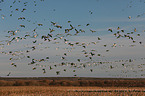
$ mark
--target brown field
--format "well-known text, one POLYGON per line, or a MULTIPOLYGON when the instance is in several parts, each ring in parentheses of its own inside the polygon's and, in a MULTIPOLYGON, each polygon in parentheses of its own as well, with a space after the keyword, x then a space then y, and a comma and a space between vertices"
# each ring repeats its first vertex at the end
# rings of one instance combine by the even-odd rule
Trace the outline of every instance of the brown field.
POLYGON ((64 87, 60 86, 56 87, 40 86, 8 86, 6 87, 0 87, 0 96, 144 96, 145 92, 145 88, 138 88, 134 87, 130 88, 124 87, 103 87, 105 88, 101 87, 64 87))
POLYGON ((145 87, 145 79, 138 78, 134 79, 128 78, 130 79, 125 78, 127 79, 121 78, 88 78, 80 77, 82 78, 76 77, 43 77, 35 78, 37 77, 33 78, 4 78, 0 77, 0 86, 87 86, 104 87, 145 87))
POLYGON ((0 96, 145 96, 145 79, 138 78, 134 79, 128 78, 129 79, 119 78, 94 78, 72 77, 53 77, 31 78, 4 78, 0 77, 0 96))

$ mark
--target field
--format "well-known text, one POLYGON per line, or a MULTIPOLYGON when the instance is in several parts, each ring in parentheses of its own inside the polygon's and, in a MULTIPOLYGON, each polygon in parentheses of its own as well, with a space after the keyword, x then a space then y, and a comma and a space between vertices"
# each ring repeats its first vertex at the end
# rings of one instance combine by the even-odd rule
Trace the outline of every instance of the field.
POLYGON ((104 87, 106 88, 100 87, 61 87, 63 86, 56 87, 40 86, 10 86, 12 87, 9 86, 5 87, 0 87, 0 96, 144 96, 145 92, 145 88, 139 88, 133 87, 135 88, 118 87, 104 87))
POLYGON ((76 78, 60 77, 56 78, 52 77, 54 78, 0 78, 0 96, 145 96, 145 79, 136 79, 112 78, 76 78))

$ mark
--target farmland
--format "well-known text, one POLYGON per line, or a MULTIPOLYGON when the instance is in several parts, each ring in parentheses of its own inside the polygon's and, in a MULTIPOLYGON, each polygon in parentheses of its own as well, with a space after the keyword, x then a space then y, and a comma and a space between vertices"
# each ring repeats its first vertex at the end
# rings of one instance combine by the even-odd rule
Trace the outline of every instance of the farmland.
POLYGON ((87 86, 104 87, 145 87, 145 79, 141 78, 98 78, 76 77, 26 77, 28 78, 24 77, 23 78, 21 77, 14 78, 10 77, 1 77, 0 80, 0 86, 87 86))
POLYGON ((10 78, 0 78, 0 96, 75 96, 73 95, 82 96, 143 96, 145 92, 145 79, 138 78, 134 79, 128 78, 94 78, 76 77, 48 77, 22 78, 14 78, 8 77, 10 78))
POLYGON ((9 86, 5 87, 0 87, 0 95, 3 96, 75 96, 73 95, 82 96, 143 96, 145 92, 145 88, 139 88, 135 87, 131 88, 123 87, 67 87, 61 86, 57 87, 55 86, 51 87, 45 86, 9 86))

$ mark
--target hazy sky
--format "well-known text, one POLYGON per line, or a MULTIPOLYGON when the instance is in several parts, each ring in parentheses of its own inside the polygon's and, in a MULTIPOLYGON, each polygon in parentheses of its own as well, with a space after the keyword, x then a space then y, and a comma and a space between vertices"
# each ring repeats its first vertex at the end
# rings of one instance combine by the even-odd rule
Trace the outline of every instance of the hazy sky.
MULTIPOLYGON (((145 9, 144 4, 144 0, 82 0, 46 0, 42 1, 38 0, 20 0, 21 2, 18 0, 6 0, 0 4, 0 17, 0 34, 1 32, 0 39, 0 76, 6 76, 10 72, 11 72, 10 76, 75 76, 73 75, 88 77, 86 76, 97 77, 144 77, 145 59, 145 45, 144 32, 145 18, 144 13, 145 9), (77 30, 83 30, 86 32, 81 32, 76 36, 66 36, 65 29, 71 28, 70 24, 77 30), (133 37, 136 42, 134 43, 130 39, 122 37, 117 39, 113 34, 121 30, 125 31, 120 34, 125 34, 130 33, 129 35, 133 37), (33 58, 37 61, 46 57, 50 57, 47 61, 34 63, 36 64, 29 65, 32 61, 33 58), (48 33, 52 35, 51 42, 45 41, 41 37, 42 35, 46 36, 48 33), (77 45, 71 46, 67 43, 75 44, 77 42, 81 43, 79 44, 84 44, 85 48, 81 45, 77 45), (62 26, 62 28, 57 28, 50 22, 54 22, 58 25, 62 26), (77 65, 77 68, 69 64, 73 62, 77 65), (91 52, 95 54, 92 58, 92 60, 88 59, 91 57, 91 52), (18 37, 23 38, 26 36, 26 39, 20 41, 18 37), (53 32, 51 34, 49 28, 56 30, 53 32), (85 57, 84 52, 87 51, 88 57, 85 57), (59 65, 63 62, 67 64, 64 66, 59 65), (56 75, 56 71, 60 71, 60 75, 56 75), (108 29, 112 29, 114 31, 109 33, 108 29), (44 75, 42 69, 45 69, 46 73, 44 75), (90 30, 96 31, 93 34, 90 30), (69 40, 64 43, 64 39, 69 40), (105 62, 104 64, 100 64, 99 62, 105 62), (14 31, 14 34, 8 31, 14 31), (87 66, 84 69, 83 64, 87 66), (53 70, 49 70, 51 65, 52 69, 53 70), (62 57, 66 57, 63 61, 62 57), (39 24, 43 24, 42 26, 37 25, 39 24), (15 69, 14 65, 18 66, 15 69), (36 68, 36 71, 31 69, 36 68), (63 54, 66 52, 67 56, 63 54), (131 32, 135 32, 132 35, 131 32), (102 40, 98 40, 99 37, 102 40), (102 56, 98 56, 99 53, 102 56), (57 67, 53 66, 57 64, 57 67), (81 62, 78 61, 80 58, 81 62), (93 72, 90 71, 92 68, 93 72), (27 37, 26 35, 31 35, 27 37), (15 39, 11 41, 14 37, 15 39), (57 38, 57 40, 52 39, 57 38), (59 36, 57 37, 57 33, 59 36), (36 36, 36 38, 32 38, 36 36), (30 58, 26 57, 30 56, 30 58)), ((69 33, 75 34, 75 30, 73 30, 69 33)))

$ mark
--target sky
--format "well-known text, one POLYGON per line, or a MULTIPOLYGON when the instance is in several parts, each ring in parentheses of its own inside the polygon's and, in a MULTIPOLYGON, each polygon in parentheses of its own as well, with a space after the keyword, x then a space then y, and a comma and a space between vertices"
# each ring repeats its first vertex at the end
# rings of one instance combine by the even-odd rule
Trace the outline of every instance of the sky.
POLYGON ((145 76, 144 72, 145 64, 145 41, 144 37, 145 33, 144 24, 145 19, 144 12, 145 9, 144 4, 144 0, 90 0, 41 0, 13 0, 9 1, 7 0, 3 0, 5 1, 0 3, 0 45, 0 76, 7 76, 10 72, 10 76, 45 76, 52 77, 61 76, 71 77, 75 76, 82 77, 99 77, 134 78, 144 78, 145 76), (48 36, 51 41, 46 40, 42 39, 42 36, 47 36, 47 33, 53 37, 48 36), (117 34, 118 31, 123 37, 118 38, 112 34, 117 34), (70 25, 74 28, 69 32, 65 33, 65 29, 69 29, 72 28, 70 25), (126 35, 133 37, 133 40, 124 37, 126 35), (77 29, 79 32, 76 36, 75 34, 77 29), (49 31, 53 29, 56 31, 51 32, 49 31), (61 26, 63 28, 57 28, 57 26, 61 26), (37 63, 30 64, 33 61, 37 63), (86 31, 82 33, 80 30, 86 31), (111 29, 113 32, 107 30, 111 29), (137 41, 134 44, 133 41, 137 41), (67 34, 70 33, 72 36, 67 34), (44 59, 44 61, 40 60, 44 59), (64 65, 60 64, 64 63, 64 65))

